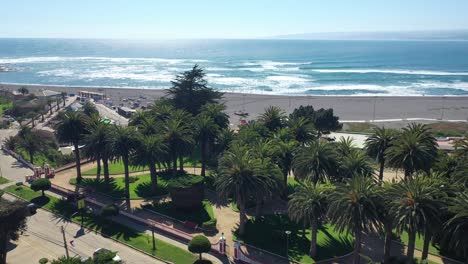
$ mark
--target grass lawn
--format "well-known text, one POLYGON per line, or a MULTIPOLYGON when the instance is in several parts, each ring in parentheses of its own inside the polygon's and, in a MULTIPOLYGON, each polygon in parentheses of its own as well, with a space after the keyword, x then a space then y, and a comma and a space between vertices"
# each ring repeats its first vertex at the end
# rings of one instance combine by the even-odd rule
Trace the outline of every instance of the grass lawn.
MULTIPOLYGON (((152 192, 150 182, 151 182, 149 173, 144 175, 134 176, 131 178, 139 179, 134 182, 130 184, 130 199, 136 199, 149 198, 151 197, 164 195, 168 193, 167 186, 166 177, 164 176, 158 175, 158 188, 156 192, 152 192)), ((115 178, 111 178, 109 186, 106 186, 101 176, 100 180, 89 178, 83 178, 81 185, 84 187, 93 187, 98 192, 104 193, 119 199, 125 197, 125 184, 124 177, 115 178)), ((76 184, 76 178, 72 178, 70 181, 70 184, 76 184)))
POLYGON ((5 110, 12 108, 13 104, 13 102, 5 98, 1 98, 0 101, 0 115, 2 115, 5 110))
POLYGON ((246 243, 286 257, 286 236, 285 231, 289 229, 292 233, 289 237, 289 250, 288 254, 290 258, 296 261, 304 263, 308 263, 343 255, 352 251, 353 245, 352 246, 353 239, 352 235, 338 234, 331 225, 325 225, 320 228, 317 236, 318 256, 314 259, 310 258, 308 254, 310 245, 310 229, 306 229, 306 238, 302 238, 302 229, 301 225, 296 224, 290 221, 286 215, 269 215, 258 218, 253 218, 248 221, 244 236, 239 236, 238 231, 234 232, 234 237, 246 243))
POLYGON ((1 177, 0 178, 0 184, 4 184, 9 182, 9 180, 5 178, 1 177))
MULTIPOLYGON (((124 167, 123 162, 119 160, 114 163, 109 163, 109 173, 112 174, 123 174, 124 172, 124 167)), ((202 165, 198 162, 193 161, 188 158, 184 161, 184 166, 189 167, 199 167, 202 165)), ((148 170, 148 167, 141 167, 129 166, 129 172, 135 172, 148 170)), ((97 171, 97 167, 89 170, 82 172, 83 175, 96 175, 97 171)), ((101 173, 104 172, 102 168, 101 173)))
POLYGON ((163 202, 145 206, 145 208, 174 218, 181 221, 190 221, 196 223, 200 225, 205 222, 216 219, 213 212, 212 205, 208 200, 203 201, 203 206, 200 210, 192 211, 185 211, 175 208, 171 202, 163 202))
MULTIPOLYGON (((176 263, 191 263, 198 258, 189 252, 180 248, 176 247, 156 238, 156 250, 152 251, 152 246, 151 237, 145 233, 137 231, 129 227, 110 220, 105 219, 99 216, 86 215, 84 219, 84 225, 92 229, 97 230, 105 235, 131 245, 157 257, 176 263)), ((27 200, 35 203, 56 213, 69 217, 74 213, 74 209, 68 204, 66 202, 51 196, 42 197, 40 192, 35 192, 25 186, 8 186, 5 190, 15 194, 27 200)), ((81 221, 81 216, 76 215, 72 219, 78 222, 81 221)))

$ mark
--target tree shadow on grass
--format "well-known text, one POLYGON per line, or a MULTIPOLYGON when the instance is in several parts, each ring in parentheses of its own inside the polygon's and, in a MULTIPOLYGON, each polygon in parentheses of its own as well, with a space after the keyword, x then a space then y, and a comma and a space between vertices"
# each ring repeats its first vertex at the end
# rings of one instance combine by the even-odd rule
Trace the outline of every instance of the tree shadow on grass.
MULTIPOLYGON (((301 261, 303 257, 307 258, 310 246, 310 229, 305 239, 302 235, 302 226, 290 221, 286 215, 278 214, 274 215, 267 215, 250 219, 247 223, 244 235, 240 236, 237 229, 234 234, 244 242, 285 257, 288 255, 290 259, 297 261, 301 261), (286 254, 286 247, 287 239, 286 230, 291 231, 288 243, 288 254, 286 254)), ((352 250, 352 243, 349 238, 345 236, 333 235, 327 231, 328 227, 322 227, 319 231, 325 230, 324 234, 317 234, 323 238, 317 240, 318 248, 318 254, 315 260, 325 259, 330 257, 344 255, 352 250)))
POLYGON ((50 198, 47 196, 40 196, 33 198, 30 202, 35 204, 40 207, 42 207, 46 205, 50 202, 50 198))
POLYGON ((120 199, 125 197, 125 193, 124 188, 122 188, 117 184, 115 179, 111 178, 108 185, 106 184, 105 183, 104 179, 83 178, 81 183, 81 187, 90 188, 97 192, 103 193, 116 198, 120 199))
POLYGON ((200 225, 204 222, 211 220, 210 216, 204 207, 199 209, 191 210, 185 210, 179 209, 173 206, 172 202, 168 201, 169 202, 164 202, 154 203, 151 205, 147 205, 143 207, 161 214, 169 216, 183 222, 186 221, 190 221, 196 223, 200 225))
POLYGON ((135 194, 138 196, 146 199, 159 196, 166 195, 168 194, 168 190, 166 185, 158 184, 157 187, 156 192, 153 191, 150 182, 146 182, 139 184, 135 189, 135 194))

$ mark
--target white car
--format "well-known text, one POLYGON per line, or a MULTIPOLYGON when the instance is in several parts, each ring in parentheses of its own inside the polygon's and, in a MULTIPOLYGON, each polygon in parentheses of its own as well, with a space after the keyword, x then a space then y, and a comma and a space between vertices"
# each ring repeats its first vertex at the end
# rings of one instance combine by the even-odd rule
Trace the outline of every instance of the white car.
MULTIPOLYGON (((111 252, 110 250, 103 248, 99 248, 95 250, 93 254, 93 257, 95 257, 99 254, 103 253, 107 253, 111 252)), ((122 259, 116 254, 113 258, 112 260, 117 263, 121 263, 122 261, 122 259)))

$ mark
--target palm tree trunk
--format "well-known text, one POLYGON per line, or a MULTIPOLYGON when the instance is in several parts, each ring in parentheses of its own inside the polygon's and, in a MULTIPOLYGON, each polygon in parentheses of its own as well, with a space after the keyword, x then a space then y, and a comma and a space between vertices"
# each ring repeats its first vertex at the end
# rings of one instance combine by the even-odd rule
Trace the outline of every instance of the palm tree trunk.
POLYGON ((317 233, 318 225, 317 220, 318 219, 310 217, 311 225, 311 241, 309 253, 312 258, 315 258, 317 251, 317 233))
POLYGON ((361 243, 361 238, 362 234, 360 230, 357 230, 355 233, 355 242, 353 256, 353 264, 359 264, 360 259, 361 243))
POLYGON ((176 177, 177 175, 177 155, 174 151, 173 158, 173 176, 176 177))
POLYGON ((0 253, 0 264, 6 264, 7 251, 8 247, 9 237, 8 231, 5 235, 2 231, 2 238, 0 244, 1 242, 0 248, 1 252, 0 253))
POLYGON ((408 243, 407 256, 409 259, 413 259, 414 257, 415 242, 416 232, 415 230, 410 229, 408 232, 408 243))
POLYGON ((380 162, 379 179, 379 185, 381 186, 383 182, 383 176, 384 172, 385 160, 382 154, 382 157, 380 158, 380 162))
POLYGON ((150 174, 151 180, 151 188, 153 193, 156 193, 157 189, 157 174, 155 165, 152 161, 149 165, 150 174))
POLYGON ((264 202, 263 195, 262 196, 259 192, 257 195, 256 215, 257 217, 261 216, 263 209, 264 202))
POLYGON ((79 149, 78 142, 76 142, 74 143, 75 155, 76 166, 77 178, 77 187, 80 183, 81 184, 82 179, 81 172, 80 155, 79 149))
MULTIPOLYGON (((239 209, 240 216, 239 227, 239 234, 242 235, 244 234, 245 230, 246 216, 245 209, 245 205, 242 199, 240 198, 238 198, 237 205, 239 209)), ((239 197, 238 195, 237 197, 239 197)))
POLYGON ((104 177, 104 181, 107 186, 109 183, 109 171, 108 160, 107 158, 103 158, 103 163, 104 177))
POLYGON ((101 171, 101 160, 100 155, 98 155, 97 160, 97 168, 96 179, 98 180, 100 179, 101 171))
POLYGON ((429 245, 432 238, 432 234, 429 227, 426 227, 425 230, 423 246, 422 256, 421 258, 422 260, 426 260, 428 256, 429 245))
POLYGON ((33 164, 34 164, 34 159, 33 161, 34 157, 34 153, 31 151, 29 151, 30 163, 33 164))
POLYGON ((392 226, 390 223, 386 223, 384 226, 385 230, 385 234, 384 249, 384 263, 388 263, 388 259, 389 259, 391 253, 392 235, 392 226))
POLYGON ((205 177, 206 164, 206 160, 207 142, 203 141, 202 140, 201 145, 201 176, 205 177))
POLYGON ((180 155, 179 158, 179 168, 182 173, 184 170, 184 159, 182 155, 180 155))
POLYGON ((125 180, 125 196, 127 207, 127 209, 130 209, 130 196, 129 189, 130 191, 129 180, 129 170, 128 157, 126 156, 125 155, 122 159, 124 164, 125 180))

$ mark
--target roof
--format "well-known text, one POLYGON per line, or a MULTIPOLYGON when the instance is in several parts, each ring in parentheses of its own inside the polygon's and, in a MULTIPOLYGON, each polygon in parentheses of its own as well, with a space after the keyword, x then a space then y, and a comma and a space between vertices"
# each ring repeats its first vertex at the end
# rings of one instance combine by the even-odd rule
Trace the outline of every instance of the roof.
POLYGON ((95 95, 99 95, 104 96, 104 94, 102 93, 87 91, 79 91, 79 93, 83 93, 95 95))
POLYGON ((329 138, 334 138, 336 142, 337 141, 340 141, 341 138, 348 138, 348 137, 352 139, 355 147, 362 149, 365 147, 365 143, 367 139, 369 136, 364 134, 344 133, 339 133, 333 132, 328 135, 329 138))
POLYGON ((136 112, 136 110, 126 107, 119 107, 119 109, 123 110, 121 111, 130 112, 136 112))

